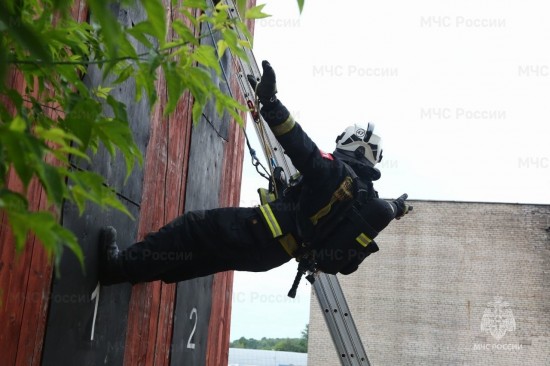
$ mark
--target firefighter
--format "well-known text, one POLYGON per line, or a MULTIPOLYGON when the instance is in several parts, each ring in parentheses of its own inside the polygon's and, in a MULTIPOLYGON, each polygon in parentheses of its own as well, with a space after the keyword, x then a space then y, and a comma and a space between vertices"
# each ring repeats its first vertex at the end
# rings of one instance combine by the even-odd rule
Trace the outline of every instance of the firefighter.
POLYGON ((370 123, 365 127, 354 125, 347 128, 336 140, 336 148, 332 154, 321 151, 302 129, 277 97, 275 72, 267 61, 262 61, 263 74, 261 80, 249 79, 262 105, 261 113, 301 176, 299 183, 288 189, 286 193, 272 202, 249 208, 223 208, 188 212, 124 250, 118 250, 116 231, 112 226, 101 229, 99 243, 99 282, 105 286, 123 282, 138 283, 159 280, 168 283, 176 282, 230 270, 259 272, 278 267, 293 258, 298 259, 312 253, 318 270, 329 273, 351 274, 368 255, 379 250, 373 239, 394 219, 404 216, 409 210, 405 195, 391 202, 379 199, 372 182, 380 178, 380 172, 375 166, 382 158, 381 138, 374 133, 374 125, 370 123))

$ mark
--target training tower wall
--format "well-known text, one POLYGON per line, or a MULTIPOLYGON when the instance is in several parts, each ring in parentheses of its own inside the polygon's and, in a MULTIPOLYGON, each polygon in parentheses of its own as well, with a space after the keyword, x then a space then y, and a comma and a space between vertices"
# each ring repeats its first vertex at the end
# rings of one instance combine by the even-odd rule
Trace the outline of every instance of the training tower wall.
MULTIPOLYGON (((124 185, 125 165, 121 159, 113 159, 102 149, 94 156, 91 163, 78 168, 101 172, 136 220, 131 219, 119 212, 104 211, 90 204, 81 217, 73 205, 64 205, 60 219, 64 226, 74 231, 84 251, 86 272, 82 272, 72 253, 63 256, 60 267, 61 277, 57 278, 52 274, 52 263, 46 256, 41 245, 29 237, 24 253, 15 254, 13 239, 6 225, 6 217, 1 217, 0 246, 0 357, 2 365, 219 365, 227 364, 229 339, 233 273, 229 272, 175 284, 152 283, 133 286, 121 285, 97 289, 96 252, 98 233, 101 226, 113 224, 117 229, 123 248, 189 210, 239 205, 243 152, 243 131, 229 116, 217 117, 214 102, 205 109, 200 123, 194 126, 191 118, 192 98, 185 96, 171 116, 163 116, 166 99, 166 80, 159 73, 156 87, 158 100, 151 115, 147 99, 135 102, 135 81, 129 80, 112 91, 126 103, 134 137, 144 156, 144 167, 136 169, 124 185)), ((213 76, 225 92, 238 97, 235 62, 227 54, 219 60, 224 72, 220 77, 213 76)), ((144 19, 144 12, 137 1, 133 6, 115 4, 111 6, 121 23, 130 26, 144 19)), ((27 194, 33 208, 46 207, 46 197, 36 184, 32 184, 27 194)), ((72 15, 81 22, 88 21, 89 15, 83 1, 75 1, 72 15)), ((91 67, 84 80, 89 86, 106 85, 97 69, 91 67)), ((178 19, 185 20, 169 0, 163 0, 168 22, 178 19)), ((7 81, 13 89, 24 90, 24 80, 19 73, 13 72, 7 81)), ((21 185, 13 174, 9 177, 9 187, 15 189, 21 185)), ((203 41, 212 44, 218 39, 203 36, 203 41)), ((253 6, 255 1, 249 0, 247 6, 253 6)))

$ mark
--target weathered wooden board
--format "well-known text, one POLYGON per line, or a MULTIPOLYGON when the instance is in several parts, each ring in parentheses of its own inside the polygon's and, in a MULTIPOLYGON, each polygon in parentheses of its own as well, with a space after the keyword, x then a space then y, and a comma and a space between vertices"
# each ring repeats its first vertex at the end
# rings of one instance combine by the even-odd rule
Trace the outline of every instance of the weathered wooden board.
MULTIPOLYGON (((99 296, 92 297, 97 284, 97 243, 100 227, 110 224, 117 229, 122 249, 136 241, 141 198, 144 171, 137 166, 126 182, 126 167, 120 153, 114 159, 101 147, 89 164, 78 163, 79 168, 98 172, 106 178, 107 184, 115 190, 135 219, 113 210, 102 210, 93 205, 89 205, 81 217, 73 205, 64 205, 62 221, 63 225, 74 232, 78 238, 85 255, 85 274, 71 253, 65 253, 60 266, 61 277, 54 279, 50 304, 43 358, 43 365, 75 364, 86 365, 95 365, 100 363, 119 364, 123 363, 131 285, 121 285, 100 289, 99 296), (98 306, 95 311, 96 301, 98 306)), ((138 147, 144 154, 149 140, 150 117, 147 99, 135 102, 135 82, 131 79, 112 90, 114 97, 125 102, 132 131, 138 147)), ((113 10, 118 16, 119 21, 127 26, 145 19, 144 10, 138 5, 128 8, 113 4, 113 10)), ((85 83, 91 88, 108 85, 108 81, 102 80, 100 72, 92 66, 85 78, 85 83)), ((110 112, 106 106, 106 113, 110 112)))
MULTIPOLYGON (((231 307, 232 297, 233 271, 218 273, 214 277, 212 288, 212 297, 211 314, 208 335, 209 335, 206 359, 206 365, 212 366, 219 365, 225 365, 228 361, 228 345, 230 340, 231 307)), ((240 189, 242 174, 242 165, 244 153, 244 133, 241 127, 233 122, 229 126, 227 142, 225 144, 224 158, 222 170, 221 187, 219 195, 219 199, 220 207, 238 206, 240 199, 240 189)), ((236 77, 231 77, 231 88, 235 93, 238 89, 236 77)))
MULTIPOLYGON (((177 287, 177 292, 174 321, 174 329, 172 343, 171 365, 203 365, 205 362, 212 294, 211 295, 212 276, 180 282, 177 287), (195 312, 195 323, 190 322, 193 311, 195 312), (189 337, 193 338, 190 342, 189 337)), ((211 125, 203 119, 193 130, 189 162, 186 204, 186 211, 218 207, 218 195, 221 173, 221 169, 217 166, 222 162, 223 148, 220 137, 215 129, 219 123, 214 120, 211 125)))
POLYGON ((184 281, 178 284, 177 288, 176 307, 174 318, 174 330, 172 338, 171 357, 171 365, 206 365, 206 357, 208 334, 208 326, 211 312, 212 286, 212 276, 206 277, 189 281, 184 281))
MULTIPOLYGON (((229 116, 225 113, 220 119, 215 110, 215 104, 211 101, 205 108, 201 122, 193 128, 189 158, 189 162, 185 211, 209 209, 219 207, 219 197, 224 153, 230 121, 229 116)), ((177 287, 177 292, 172 343, 171 365, 206 365, 207 343, 211 312, 213 275, 179 283, 177 287), (193 314, 197 315, 193 324, 189 316, 193 314)), ((223 73, 219 78, 212 72, 212 79, 221 87, 228 91, 228 84, 223 73)), ((204 37, 203 42, 213 45, 213 37, 204 37)), ((206 26, 202 29, 202 35, 209 30, 206 26)), ((228 62, 226 57, 224 61, 228 62)))
MULTIPOLYGON (((91 170, 104 176, 108 185, 116 190, 118 194, 130 201, 140 204, 142 194, 142 185, 144 170, 136 166, 131 176, 126 181, 126 165, 120 153, 114 158, 110 156, 106 149, 99 149, 98 153, 91 157, 91 162, 80 161, 76 162, 79 167, 86 170, 91 170), (140 182, 140 184, 132 184, 132 182, 140 182)), ((136 144, 144 154, 149 141, 150 127, 150 103, 145 96, 136 102, 136 83, 132 78, 114 87, 111 91, 113 97, 125 103, 130 124, 136 144)), ((112 4, 111 8, 120 23, 127 28, 147 18, 146 14, 140 3, 136 2, 133 6, 123 6, 119 4, 112 4)), ((109 80, 103 80, 101 71, 95 66, 90 66, 87 71, 84 81, 86 85, 92 88, 109 86, 109 80)), ((148 52, 140 42, 132 41, 138 53, 148 52)), ((113 115, 110 107, 105 105, 104 112, 109 116, 113 115)))
MULTIPOLYGON (((158 77, 157 85, 158 101, 154 111, 151 123, 151 134, 146 156, 144 182, 141 207, 142 214, 139 221, 138 237, 142 238, 148 232, 157 230, 183 212, 186 188, 188 155, 192 125, 191 116, 192 99, 186 94, 171 116, 163 116, 163 108, 166 103, 166 81, 161 73, 158 77)), ((169 365, 176 285, 154 282, 154 283, 134 285, 131 297, 124 360, 124 365, 130 366, 143 365, 169 365)), ((168 13, 167 18, 168 23, 175 19, 186 20, 173 8, 170 0, 163 0, 168 13)))
MULTIPOLYGON (((25 249, 22 253, 15 253, 15 246, 12 234, 5 216, 0 213, 0 347, 0 351, 2 363, 8 365, 39 365, 41 356, 52 272, 52 261, 47 256, 42 245, 31 235, 27 238, 25 249)), ((48 206, 46 196, 35 180, 27 189, 27 198, 31 210, 46 210, 48 206)), ((25 91, 25 83, 21 73, 12 70, 6 81, 10 88, 21 92, 25 91)), ((83 1, 77 0, 73 4, 72 13, 74 18, 79 21, 83 21, 88 15, 83 1)), ((7 188, 22 192, 22 184, 11 170, 6 182, 7 188)), ((15 112, 5 100, 0 100, 13 113, 15 112)), ((56 112, 49 111, 51 117, 56 118, 56 112)))
MULTIPOLYGON (((54 278, 43 355, 43 365, 59 365, 63 364, 80 365, 95 365, 103 363, 117 365, 122 364, 127 323, 127 314, 132 285, 126 284, 109 287, 101 287, 97 295, 97 246, 100 226, 111 225, 116 227, 120 238, 127 238, 119 241, 122 247, 126 247, 133 242, 137 229, 137 223, 120 212, 102 210, 96 206, 89 207, 83 216, 79 216, 76 207, 67 204, 64 209, 63 224, 75 232, 86 255, 85 261, 86 269, 85 274, 73 254, 67 253, 63 256, 61 264, 61 277, 54 278)), ((130 203, 125 205, 134 216, 139 216, 139 209, 130 203)))

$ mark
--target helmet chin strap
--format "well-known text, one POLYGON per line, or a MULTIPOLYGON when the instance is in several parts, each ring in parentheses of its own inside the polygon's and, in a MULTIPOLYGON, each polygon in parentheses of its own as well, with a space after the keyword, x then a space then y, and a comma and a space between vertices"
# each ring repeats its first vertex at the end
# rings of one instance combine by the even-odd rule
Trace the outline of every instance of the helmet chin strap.
POLYGON ((380 179, 381 173, 375 166, 362 155, 358 157, 356 154, 357 150, 352 152, 353 151, 346 151, 338 149, 334 150, 333 155, 337 158, 344 161, 352 167, 358 176, 362 177, 367 178, 373 181, 380 179))

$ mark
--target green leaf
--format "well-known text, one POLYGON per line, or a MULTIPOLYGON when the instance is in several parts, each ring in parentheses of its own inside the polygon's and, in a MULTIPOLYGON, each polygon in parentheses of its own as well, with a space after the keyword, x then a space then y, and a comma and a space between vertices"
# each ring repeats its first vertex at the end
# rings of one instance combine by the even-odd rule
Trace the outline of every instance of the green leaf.
POLYGON ((45 140, 51 141, 66 147, 68 142, 72 141, 81 145, 81 141, 74 135, 65 131, 60 128, 53 127, 49 128, 45 128, 38 125, 34 130, 35 134, 41 138, 45 140))
POLYGON ((42 162, 36 169, 37 174, 40 181, 44 187, 48 197, 50 201, 59 206, 61 205, 63 198, 65 194, 65 180, 63 175, 59 174, 58 170, 54 167, 44 162, 42 162))
POLYGON ((124 61, 116 57, 112 57, 109 59, 113 61, 106 62, 105 66, 102 70, 103 74, 103 80, 107 80, 110 75, 112 74, 112 70, 115 69, 118 64, 122 62, 127 62, 127 59, 136 60, 139 58, 133 44, 129 40, 127 37, 127 32, 121 34, 117 43, 116 47, 117 55, 123 55, 118 57, 124 57, 124 61))
POLYGON ((10 211, 23 211, 27 210, 28 204, 27 200, 24 196, 19 193, 9 190, 5 188, 0 188, 0 208, 4 208, 10 211))
POLYGON ((15 116, 13 120, 11 121, 9 125, 9 129, 14 132, 23 133, 27 129, 27 125, 24 119, 19 116, 15 116))
POLYGON ((89 200, 101 206, 109 206, 118 210, 133 218, 133 217, 126 207, 117 199, 115 191, 105 185, 104 182, 103 177, 95 173, 86 171, 74 171, 70 173, 69 190, 74 200, 77 204, 81 214, 84 210, 86 201, 89 200))
POLYGON ((265 6, 265 4, 261 4, 253 7, 247 10, 245 14, 245 18, 248 19, 259 19, 264 18, 272 16, 270 15, 262 12, 262 11, 265 6))
POLYGON ((129 64, 123 68, 118 74, 118 75, 117 79, 113 82, 114 85, 122 83, 128 79, 133 74, 134 70, 133 65, 131 64, 129 64))
POLYGON ((245 19, 243 17, 246 12, 246 6, 247 0, 237 0, 236 6, 237 4, 237 9, 241 19, 245 19))
POLYGON ((96 101, 90 98, 83 99, 79 98, 77 102, 68 112, 62 122, 62 126, 69 132, 76 136, 82 142, 81 149, 83 150, 87 149, 92 137, 92 133, 96 119, 101 115, 102 111, 101 105, 96 101))
POLYGON ((202 113, 204 109, 205 105, 205 104, 198 102, 200 101, 195 100, 193 104, 192 111, 192 116, 193 122, 196 126, 199 123, 202 117, 202 113))
POLYGON ((41 126, 37 126, 34 130, 36 136, 45 141, 50 141, 55 143, 55 146, 50 148, 50 152, 59 160, 65 163, 69 163, 69 155, 71 154, 90 161, 90 158, 83 152, 72 147, 70 144, 73 143, 81 145, 81 141, 75 136, 59 128, 45 128, 41 126))
POLYGON ((179 10, 179 12, 187 18, 193 25, 193 26, 197 27, 199 26, 199 22, 197 19, 190 11, 183 7, 182 6, 179 10))
POLYGON ((20 250, 24 247, 28 230, 27 227, 29 223, 25 220, 18 220, 19 216, 16 215, 27 211, 28 204, 25 197, 18 193, 2 188, 0 191, 0 209, 5 210, 6 213, 15 238, 16 249, 20 250))
POLYGON ((228 48, 228 45, 226 41, 221 39, 217 41, 218 59, 218 60, 222 58, 226 49, 228 48))
POLYGON ((128 123, 128 117, 127 113, 126 106, 123 102, 117 100, 111 95, 110 94, 107 98, 107 102, 112 109, 116 119, 121 120, 119 121, 124 121, 124 123, 128 123))
POLYGON ((7 7, 5 1, 0 1, 0 22, 8 26, 4 31, 20 45, 25 48, 38 60, 45 62, 51 61, 51 53, 39 32, 30 24, 28 24, 22 14, 17 14, 11 9, 7 7))
POLYGON ((126 167, 126 175, 125 179, 127 180, 131 173, 136 162, 141 166, 143 162, 143 158, 139 149, 135 143, 130 129, 126 121, 104 118, 97 122, 95 127, 99 137, 106 146, 113 157, 115 156, 114 147, 118 148, 121 152, 125 161, 126 167))
POLYGON ((72 155, 85 160, 88 162, 92 162, 91 161, 90 157, 83 152, 70 146, 62 146, 64 147, 56 148, 57 149, 51 151, 52 154, 61 162, 68 164, 70 163, 69 158, 70 155, 72 155))
POLYGON ((223 30, 222 31, 222 36, 225 41, 232 52, 239 57, 246 60, 247 58, 246 54, 239 43, 239 40, 235 32, 231 30, 225 29, 223 30))
POLYGON ((185 86, 176 68, 177 67, 174 62, 170 62, 163 65, 163 69, 165 76, 166 83, 168 94, 167 101, 164 112, 166 116, 174 111, 181 96, 185 88, 185 86))
POLYGON ((230 96, 225 94, 221 90, 217 89, 213 91, 216 99, 216 104, 217 112, 221 119, 224 110, 228 111, 238 124, 243 125, 244 123, 242 116, 237 111, 246 111, 249 109, 230 96))
POLYGON ((304 5, 304 0, 297 0, 299 9, 299 12, 302 13, 304 5))
POLYGON ((15 108, 18 112, 20 114, 22 113, 23 99, 20 93, 17 91, 13 89, 9 89, 4 92, 6 96, 8 96, 12 103, 14 104, 15 108))
POLYGON ((194 52, 191 54, 191 58, 201 64, 214 70, 218 76, 221 74, 221 70, 218 59, 216 56, 216 52, 213 46, 207 45, 201 45, 196 48, 194 52))
POLYGON ((56 260, 56 272, 59 273, 59 262, 62 251, 62 246, 66 246, 72 250, 79 262, 83 270, 84 268, 84 256, 81 248, 78 244, 77 240, 74 234, 60 225, 55 217, 50 212, 40 211, 38 212, 29 213, 25 215, 32 223, 30 228, 40 240, 49 254, 54 256, 56 260))
POLYGON ((198 45, 199 43, 197 39, 194 34, 188 26, 183 23, 183 21, 177 19, 172 23, 172 27, 184 42, 192 43, 193 44, 198 45))
POLYGON ((110 92, 113 88, 111 87, 103 87, 100 85, 98 86, 93 91, 94 95, 102 99, 106 99, 110 92))
POLYGON ((15 244, 16 250, 20 252, 24 249, 27 236, 29 229, 28 217, 20 212, 6 210, 7 215, 15 240, 15 244))
POLYGON ((206 10, 208 7, 205 0, 184 0, 183 3, 183 5, 184 7, 201 9, 202 10, 206 10))
MULTIPOLYGON (((0 52, 0 85, 4 85, 8 71, 8 52, 0 52)), ((8 47, 5 41, 4 33, 0 33, 0 48, 4 50, 8 49, 8 47)))
POLYGON ((32 164, 33 160, 32 151, 28 150, 29 144, 24 133, 18 133, 11 131, 8 129, 4 129, 0 134, 1 145, 5 148, 7 160, 13 164, 15 171, 25 187, 27 187, 33 175, 33 171, 32 164))
POLYGON ((146 95, 149 100, 150 105, 154 105, 156 101, 157 97, 156 87, 155 86, 156 74, 151 72, 152 64, 147 62, 140 62, 138 65, 137 71, 134 76, 136 81, 136 100, 141 100, 143 90, 145 91, 146 95))
POLYGON ((150 49, 154 47, 151 41, 147 38, 146 34, 154 35, 155 31, 152 25, 149 21, 143 21, 136 24, 131 28, 127 29, 126 32, 132 36, 146 47, 150 49))
MULTIPOLYGON (((78 260, 82 270, 85 271, 84 256, 81 246, 80 246, 76 237, 73 232, 66 229, 62 226, 57 223, 53 228, 53 229, 57 237, 63 244, 65 246, 70 250, 71 250, 78 260)), ((59 275, 59 265, 57 272, 59 275)))
POLYGON ((113 59, 118 57, 120 53, 122 34, 122 29, 121 25, 111 11, 109 7, 109 2, 104 0, 88 0, 87 3, 90 9, 92 17, 91 21, 99 23, 102 37, 101 42, 104 47, 109 58, 113 59))
POLYGON ((190 67, 186 68, 184 73, 180 73, 180 77, 181 77, 184 83, 189 89, 191 93, 196 101, 198 100, 200 104, 205 105, 209 95, 210 91, 213 86, 213 82, 210 73, 203 69, 199 67, 190 67))
POLYGON ((140 0, 145 9, 146 10, 153 34, 157 39, 161 48, 164 43, 166 38, 166 27, 165 10, 163 5, 161 1, 157 0, 140 0))
POLYGON ((250 46, 250 48, 252 48, 253 40, 254 39, 247 26, 246 23, 242 22, 237 22, 236 24, 239 30, 244 34, 246 38, 249 42, 250 46))

